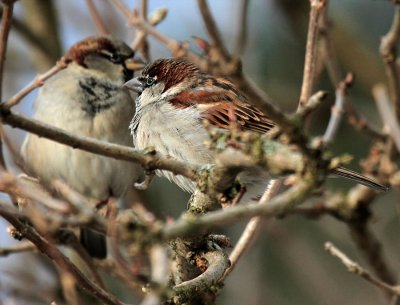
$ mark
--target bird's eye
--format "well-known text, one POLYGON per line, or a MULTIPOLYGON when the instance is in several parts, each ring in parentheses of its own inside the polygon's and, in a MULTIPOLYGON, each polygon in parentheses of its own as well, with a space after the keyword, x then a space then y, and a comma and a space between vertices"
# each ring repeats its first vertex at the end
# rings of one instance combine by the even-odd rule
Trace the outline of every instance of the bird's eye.
POLYGON ((145 86, 148 87, 152 86, 155 82, 155 78, 151 77, 147 77, 145 81, 145 86))
POLYGON ((150 87, 155 83, 156 79, 157 78, 152 77, 145 75, 147 76, 141 76, 137 78, 138 80, 144 88, 146 88, 150 87))
POLYGON ((112 52, 104 51, 103 52, 102 50, 101 55, 109 60, 114 63, 122 63, 124 60, 120 54, 112 52))
POLYGON ((115 63, 119 63, 123 62, 123 59, 119 54, 115 53, 111 53, 110 57, 109 58, 111 62, 115 63))

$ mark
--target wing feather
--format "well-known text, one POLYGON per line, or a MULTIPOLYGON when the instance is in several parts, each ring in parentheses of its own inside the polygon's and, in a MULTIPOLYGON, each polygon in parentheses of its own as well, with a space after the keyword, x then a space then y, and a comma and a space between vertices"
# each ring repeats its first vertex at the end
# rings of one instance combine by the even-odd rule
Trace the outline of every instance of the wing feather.
POLYGON ((170 100, 171 104, 178 108, 196 107, 203 113, 202 117, 218 127, 227 128, 234 125, 238 125, 246 130, 250 130, 261 133, 265 133, 275 126, 274 122, 271 120, 255 107, 248 103, 247 98, 240 94, 228 80, 221 78, 208 78, 206 79, 200 79, 196 84, 191 86, 170 100))

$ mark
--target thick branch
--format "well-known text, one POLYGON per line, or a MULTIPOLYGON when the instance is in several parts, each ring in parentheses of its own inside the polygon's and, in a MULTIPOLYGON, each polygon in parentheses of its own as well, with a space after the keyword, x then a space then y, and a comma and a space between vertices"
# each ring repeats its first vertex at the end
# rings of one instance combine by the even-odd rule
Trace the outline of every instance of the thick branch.
POLYGON ((87 137, 77 136, 69 132, 63 130, 24 116, 16 114, 3 108, 0 113, 3 122, 13 127, 17 127, 38 135, 75 148, 117 159, 139 163, 145 168, 150 170, 157 169, 162 169, 170 171, 178 175, 184 176, 192 180, 196 180, 196 168, 186 163, 178 161, 168 157, 163 157, 152 151, 138 151, 132 148, 115 144, 105 142, 87 137))
POLYGON ((181 218, 176 223, 165 226, 160 233, 162 238, 167 239, 172 239, 177 237, 188 236, 200 231, 209 230, 240 220, 244 220, 256 216, 271 217, 276 216, 282 213, 305 200, 310 193, 314 186, 315 181, 304 179, 299 183, 280 195, 275 197, 270 201, 259 202, 261 204, 253 205, 247 205, 245 204, 236 206, 229 209, 214 211, 197 218, 181 218))
POLYGON ((176 291, 181 297, 186 295, 189 299, 193 293, 199 294, 199 291, 206 291, 210 289, 213 285, 217 283, 224 273, 229 266, 229 260, 225 253, 221 251, 213 251, 205 253, 203 257, 207 260, 208 264, 207 270, 197 277, 191 280, 186 281, 180 284, 173 287, 174 291, 176 291))

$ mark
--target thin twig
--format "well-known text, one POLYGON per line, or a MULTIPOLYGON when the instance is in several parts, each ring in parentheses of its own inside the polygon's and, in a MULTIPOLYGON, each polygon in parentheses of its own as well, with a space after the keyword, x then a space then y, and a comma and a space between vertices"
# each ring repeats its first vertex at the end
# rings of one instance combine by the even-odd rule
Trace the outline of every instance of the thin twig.
MULTIPOLYGON (((139 50, 145 61, 148 62, 150 58, 149 51, 149 46, 146 32, 144 32, 143 35, 144 35, 142 39, 141 38, 141 43, 139 46, 139 50)), ((143 20, 147 20, 148 12, 148 1, 146 0, 141 0, 140 13, 140 15, 143 20)), ((138 36, 141 31, 138 30, 137 33, 138 36)))
MULTIPOLYGON (((1 26, 0 39, 0 103, 2 103, 3 94, 3 84, 4 70, 6 55, 8 39, 9 33, 11 26, 13 16, 13 12, 14 4, 15 0, 3 0, 4 9, 3 7, 1 26)), ((0 167, 6 168, 3 151, 3 143, 1 138, 0 140, 0 167)), ((3 128, 2 125, 0 128, 3 128)))
POLYGON ((309 100, 304 107, 298 109, 296 113, 296 116, 303 120, 307 118, 314 110, 316 110, 321 103, 326 97, 328 95, 327 92, 323 91, 319 91, 317 92, 311 96, 309 100))
POLYGON ((20 169, 24 172, 26 173, 27 171, 27 167, 20 153, 20 151, 13 142, 10 138, 10 137, 5 131, 3 127, 0 131, 0 137, 2 138, 5 145, 11 157, 12 162, 20 169))
POLYGON ((363 131, 369 136, 373 138, 376 138, 381 140, 385 139, 387 135, 383 132, 371 124, 370 120, 369 120, 362 114, 357 111, 354 107, 350 101, 350 99, 347 99, 346 109, 347 119, 349 124, 353 126, 358 130, 363 131))
POLYGON ((64 297, 68 305, 83 305, 81 301, 77 292, 76 282, 74 277, 72 275, 61 268, 57 268, 59 273, 60 282, 63 294, 64 297))
POLYGON ((13 30, 17 32, 28 44, 31 47, 38 51, 45 57, 47 56, 50 62, 53 58, 51 54, 51 50, 49 50, 49 46, 37 36, 35 32, 24 22, 14 17, 12 22, 13 26, 13 30))
POLYGON ((119 272, 126 282, 134 282, 139 284, 142 286, 146 286, 149 282, 146 276, 144 276, 136 271, 134 267, 125 260, 120 250, 119 246, 120 242, 119 239, 117 217, 118 213, 118 209, 115 201, 111 201, 108 206, 109 220, 107 230, 107 235, 110 236, 111 244, 111 248, 112 254, 114 258, 115 265, 119 272))
POLYGON ((342 74, 339 65, 337 57, 335 48, 332 40, 330 19, 329 21, 328 16, 328 9, 325 9, 322 15, 320 20, 319 39, 319 43, 321 44, 323 52, 323 58, 328 74, 333 85, 336 86, 340 82, 342 78, 342 74))
POLYGON ((312 95, 314 88, 315 66, 316 61, 317 57, 317 44, 319 28, 319 19, 325 8, 325 0, 310 0, 311 8, 310 13, 308 30, 307 39, 305 61, 304 66, 303 79, 299 102, 299 108, 304 107, 306 103, 312 95))
POLYGON ((382 37, 380 48, 380 51, 385 65, 385 69, 388 81, 389 86, 390 98, 393 104, 395 112, 397 119, 400 119, 400 78, 398 68, 399 68, 396 61, 397 57, 397 44, 400 38, 400 7, 396 6, 395 12, 390 30, 386 35, 382 37))
MULTIPOLYGON (((321 20, 320 39, 319 39, 323 49, 324 53, 324 61, 330 80, 335 87, 340 82, 342 78, 342 74, 340 69, 336 52, 334 45, 332 41, 332 37, 330 29, 330 23, 327 14, 328 10, 324 10, 321 20)), ((374 138, 383 139, 387 136, 371 124, 370 121, 365 118, 365 116, 360 113, 356 110, 351 102, 351 98, 346 98, 345 109, 345 114, 347 115, 348 123, 355 127, 358 130, 364 131, 365 133, 374 138)))
POLYGON ((125 305, 124 303, 118 300, 118 298, 102 289, 91 281, 80 271, 71 262, 67 257, 63 255, 61 251, 47 240, 37 233, 38 232, 28 225, 22 223, 18 218, 4 210, 0 210, 0 215, 15 227, 19 232, 23 232, 24 236, 34 244, 35 244, 38 249, 56 263, 58 267, 68 273, 72 274, 78 285, 89 293, 97 298, 106 304, 115 305, 125 305))
POLYGON ((126 6, 124 2, 120 0, 110 0, 124 16, 128 18, 131 14, 130 10, 128 6, 126 6))
POLYGON ((50 210, 55 211, 62 214, 66 214, 71 212, 70 207, 64 202, 58 199, 51 196, 44 188, 31 178, 24 176, 15 177, 15 176, 3 170, 0 173, 0 191, 5 192, 10 194, 16 198, 21 197, 39 202, 50 210))
MULTIPOLYGON (((241 257, 250 246, 255 239, 258 230, 261 225, 262 221, 262 217, 257 216, 252 218, 251 218, 231 253, 229 257, 231 264, 229 268, 225 272, 223 276, 220 280, 222 283, 226 278, 233 270, 241 257)), ((281 185, 281 180, 272 180, 269 187, 267 189, 260 200, 260 202, 268 201, 272 199, 278 192, 281 185)))
POLYGON ((52 67, 57 60, 61 57, 62 50, 59 32, 58 12, 53 1, 48 2, 40 0, 31 0, 29 1, 21 1, 20 4, 24 10, 23 22, 35 36, 37 40, 39 40, 46 45, 47 52, 44 53, 36 48, 29 48, 29 52, 32 62, 38 71, 42 72, 47 70, 52 67))
POLYGON ((391 294, 400 296, 400 291, 399 287, 395 287, 388 284, 374 277, 371 273, 364 269, 357 263, 353 261, 341 251, 337 248, 331 243, 327 242, 325 245, 325 250, 329 252, 333 256, 337 257, 345 266, 349 272, 354 273, 360 276, 375 286, 381 289, 386 292, 391 294))
POLYGON ((206 0, 198 0, 197 3, 205 25, 208 33, 210 37, 212 44, 216 51, 218 51, 224 60, 227 61, 230 59, 230 55, 226 49, 217 25, 213 17, 206 0))
POLYGON ((240 15, 238 19, 239 30, 238 31, 236 44, 235 49, 235 53, 234 51, 235 56, 239 56, 242 55, 245 49, 247 41, 248 31, 248 16, 249 0, 241 0, 240 2, 239 9, 239 13, 240 15))
POLYGON ((106 289, 106 287, 100 275, 93 259, 83 247, 81 243, 79 241, 77 237, 75 237, 73 241, 69 243, 69 244, 80 257, 84 262, 90 271, 93 277, 96 282, 102 289, 106 289))
POLYGON ((15 0, 3 0, 2 2, 4 5, 2 16, 1 28, 0 37, 0 103, 2 100, 3 77, 4 73, 4 66, 7 48, 8 38, 9 33, 11 26, 12 21, 14 4, 15 0))
MULTIPOLYGON (((168 10, 164 8, 160 8, 151 15, 148 19, 148 23, 153 26, 157 25, 164 20, 167 15, 168 10)), ((134 41, 131 44, 131 48, 136 51, 142 42, 142 41, 146 36, 146 32, 144 31, 137 31, 134 41)))
POLYGON ((61 58, 61 60, 57 62, 55 66, 50 69, 46 72, 42 74, 38 75, 25 87, 22 90, 12 97, 7 101, 3 103, 3 109, 9 109, 14 106, 18 104, 22 99, 35 89, 41 86, 43 86, 44 82, 48 79, 67 67, 67 63, 63 60, 61 58))
POLYGON ((150 250, 149 256, 151 267, 151 276, 152 282, 157 283, 158 289, 146 289, 146 296, 140 305, 155 305, 162 304, 162 298, 161 294, 165 292, 169 276, 171 273, 170 269, 171 263, 169 257, 168 252, 166 248, 160 245, 153 245, 150 250))
POLYGON ((29 241, 27 242, 21 242, 17 244, 7 247, 1 247, 0 250, 0 256, 7 256, 11 254, 12 254, 35 251, 36 250, 36 246, 30 242, 29 241))
POLYGON ((181 43, 178 43, 178 42, 156 30, 153 26, 144 20, 136 10, 135 9, 129 17, 129 23, 133 26, 139 29, 152 36, 158 40, 174 53, 177 52, 181 51, 183 47, 181 43))
POLYGON ((86 4, 88 8, 91 18, 94 23, 96 28, 100 35, 106 35, 109 33, 106 26, 97 9, 93 1, 94 0, 86 0, 86 4))
POLYGON ((349 73, 344 80, 343 80, 337 85, 336 94, 335 104, 333 106, 331 110, 331 116, 329 121, 325 132, 322 138, 323 144, 328 145, 332 143, 340 126, 341 121, 346 101, 347 89, 352 85, 354 78, 353 74, 349 73))
POLYGON ((362 253, 365 257, 365 258, 380 280, 390 284, 396 284, 396 278, 394 274, 392 274, 392 270, 385 260, 382 251, 382 247, 381 243, 377 237, 373 233, 370 229, 367 222, 368 219, 351 219, 349 223, 348 223, 351 234, 352 239, 362 253))
POLYGON ((392 107, 384 85, 378 84, 373 87, 372 92, 380 114, 382 120, 388 127, 393 140, 396 146, 398 151, 400 152, 400 127, 392 107))

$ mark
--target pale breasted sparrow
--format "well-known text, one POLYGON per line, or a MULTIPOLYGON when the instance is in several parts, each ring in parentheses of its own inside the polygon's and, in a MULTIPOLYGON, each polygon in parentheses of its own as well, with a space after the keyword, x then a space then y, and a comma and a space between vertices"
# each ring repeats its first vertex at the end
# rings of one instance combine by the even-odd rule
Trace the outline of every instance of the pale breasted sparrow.
MULTIPOLYGON (((141 75, 127 82, 125 86, 139 95, 136 99, 136 112, 130 126, 134 144, 139 149, 143 149, 152 145, 160 154, 171 156, 179 160, 198 165, 213 163, 213 152, 204 144, 209 138, 209 134, 203 124, 204 120, 217 127, 224 129, 230 128, 233 122, 245 130, 251 130, 263 134, 276 125, 259 110, 250 104, 245 96, 241 94, 234 84, 222 77, 216 77, 203 73, 194 65, 182 59, 159 59, 144 69, 141 75)), ((388 190, 383 186, 369 178, 341 167, 333 170, 333 174, 339 175, 380 191, 388 190)), ((259 171, 256 176, 251 173, 243 173, 242 183, 249 189, 258 189, 256 193, 262 191, 267 185, 270 177, 265 173, 260 176, 259 171)), ((167 171, 155 171, 159 175, 163 175, 186 191, 193 192, 196 184, 182 176, 177 176, 167 171)))
MULTIPOLYGON (((86 136, 122 145, 133 146, 128 127, 135 110, 134 103, 123 84, 133 76, 133 72, 126 67, 126 61, 132 60, 134 53, 124 42, 118 39, 106 36, 87 38, 75 44, 68 50, 64 58, 68 63, 67 67, 46 81, 39 91, 35 104, 34 118, 51 125, 82 136, 86 136)), ((136 180, 140 170, 135 164, 106 157, 75 149, 32 134, 28 134, 22 146, 22 154, 30 173, 37 176, 43 183, 49 186, 56 179, 61 179, 76 191, 89 198, 98 201, 106 200, 109 196, 121 197, 136 180)), ((106 257, 106 245, 104 236, 92 230, 83 229, 81 233, 81 241, 91 256, 102 258, 106 257)))

